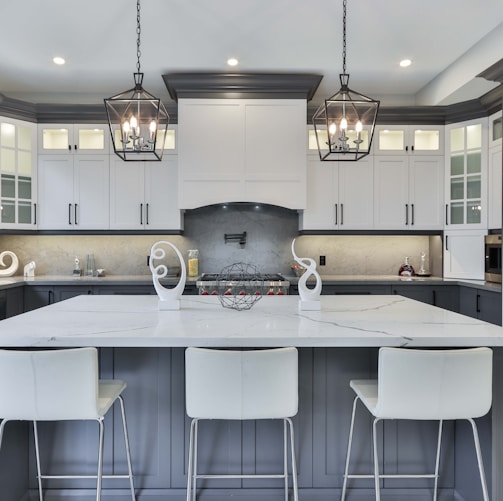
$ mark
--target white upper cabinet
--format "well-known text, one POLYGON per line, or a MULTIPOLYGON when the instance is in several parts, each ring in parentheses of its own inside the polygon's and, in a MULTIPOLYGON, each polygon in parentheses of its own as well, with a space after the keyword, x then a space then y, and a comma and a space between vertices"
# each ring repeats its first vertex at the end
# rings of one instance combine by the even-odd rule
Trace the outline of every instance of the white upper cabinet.
POLYGON ((446 212, 445 216, 446 229, 487 229, 488 200, 487 193, 488 119, 484 118, 446 126, 446 188, 445 192, 446 212))
POLYGON ((460 230, 458 231, 446 231, 444 234, 444 252, 443 256, 444 274, 444 278, 450 278, 484 280, 484 237, 486 232, 482 230, 460 230))
POLYGON ((109 160, 108 155, 87 155, 83 156, 61 155, 39 155, 38 180, 38 228, 49 230, 98 230, 109 229, 109 160))
POLYGON ((374 155, 401 155, 405 154, 414 155, 442 155, 444 152, 444 126, 422 125, 379 125, 375 129, 372 148, 374 155))
POLYGON ((1 210, 0 229, 34 229, 36 224, 36 160, 37 156, 36 133, 36 125, 34 124, 8 118, 0 117, 0 182, 1 210))
POLYGON ((503 162, 502 143, 489 149, 488 168, 488 229, 502 229, 502 188, 503 184, 502 173, 502 164, 503 162))
POLYGON ((177 157, 168 155, 160 162, 126 162, 117 157, 111 160, 110 220, 110 229, 135 230, 177 230, 182 229, 182 221, 181 212, 178 208, 177 189, 177 157))
POLYGON ((371 155, 356 162, 337 162, 327 161, 323 162, 314 157, 308 159, 307 186, 307 206, 300 216, 300 230, 350 230, 373 229, 373 160, 371 155))
POLYGON ((502 144, 503 130, 503 123, 502 112, 500 111, 489 117, 489 147, 492 148, 498 146, 502 144))
POLYGON ((443 191, 444 161, 442 156, 431 156, 409 157, 403 156, 374 156, 374 228, 386 230, 437 230, 443 228, 443 191))
POLYGON ((246 201, 278 205, 294 209, 304 208, 306 204, 305 184, 306 180, 306 146, 305 142, 306 100, 235 99, 180 99, 178 103, 179 200, 180 208, 189 209, 217 203, 246 201))
POLYGON ((110 137, 109 126, 106 124, 98 124, 94 125, 88 124, 83 125, 59 124, 39 124, 38 129, 38 150, 39 154, 66 154, 70 153, 79 154, 88 154, 92 155, 101 154, 108 154, 110 150, 110 137))

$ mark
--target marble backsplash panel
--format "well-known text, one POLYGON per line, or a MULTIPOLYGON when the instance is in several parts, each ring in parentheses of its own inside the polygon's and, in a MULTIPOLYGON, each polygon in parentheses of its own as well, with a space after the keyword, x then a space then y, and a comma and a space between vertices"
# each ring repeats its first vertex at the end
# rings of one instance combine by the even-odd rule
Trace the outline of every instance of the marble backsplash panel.
MULTIPOLYGON (((225 208, 218 206, 189 211, 185 215, 185 230, 183 236, 152 235, 63 235, 0 235, 0 250, 9 250, 17 254, 20 264, 17 275, 22 275, 24 265, 33 260, 36 264, 35 275, 71 275, 75 257, 79 258, 84 269, 87 254, 94 254, 96 268, 105 268, 107 275, 146 275, 151 273, 146 263, 151 247, 157 240, 167 240, 176 245, 186 258, 189 249, 200 249, 199 272, 219 272, 223 267, 236 262, 254 263, 262 272, 290 274, 290 266, 293 262, 290 247, 293 238, 297 238, 296 253, 302 257, 310 257, 319 262, 319 256, 326 256, 326 266, 317 266, 321 274, 332 275, 395 275, 405 256, 409 256, 411 264, 418 270, 420 265, 420 253, 425 251, 430 269, 437 275, 441 274, 441 248, 440 237, 402 235, 398 236, 298 236, 298 216, 296 212, 275 207, 257 207, 247 204, 225 208), (238 241, 225 242, 225 234, 237 234, 246 232, 246 244, 240 245, 238 241)), ((168 256, 168 265, 176 265, 176 257, 168 256)))

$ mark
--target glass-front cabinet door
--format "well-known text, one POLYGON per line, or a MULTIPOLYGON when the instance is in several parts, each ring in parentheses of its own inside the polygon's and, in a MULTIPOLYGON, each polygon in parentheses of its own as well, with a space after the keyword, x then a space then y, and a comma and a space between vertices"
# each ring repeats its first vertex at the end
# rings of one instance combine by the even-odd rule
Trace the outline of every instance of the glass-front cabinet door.
POLYGON ((443 154, 443 126, 427 125, 381 125, 376 127, 373 145, 373 152, 377 155, 401 155, 405 154, 416 155, 439 155, 443 154))
POLYGON ((446 191, 446 228, 487 228, 487 119, 486 119, 448 126, 447 135, 447 146, 448 150, 446 170, 447 174, 446 191))
POLYGON ((40 124, 38 137, 39 149, 39 154, 102 154, 109 154, 110 134, 108 125, 104 124, 97 124, 93 125, 89 124, 40 124))
POLYGON ((1 198, 0 217, 0 224, 1 228, 33 229, 36 222, 36 202, 35 198, 36 190, 35 184, 36 176, 36 125, 26 122, 0 117, 0 194, 1 198))

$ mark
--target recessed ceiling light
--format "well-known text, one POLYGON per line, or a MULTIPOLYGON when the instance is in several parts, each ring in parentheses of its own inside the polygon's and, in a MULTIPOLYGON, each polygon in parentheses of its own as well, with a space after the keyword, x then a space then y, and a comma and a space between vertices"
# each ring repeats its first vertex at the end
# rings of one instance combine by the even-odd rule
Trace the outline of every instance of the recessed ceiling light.
POLYGON ((407 67, 411 65, 412 63, 413 62, 409 59, 404 59, 400 61, 399 65, 402 67, 407 67))
POLYGON ((64 65, 66 62, 64 58, 59 56, 57 56, 53 58, 53 62, 57 65, 64 65))
POLYGON ((237 66, 239 62, 237 58, 232 57, 227 60, 227 64, 230 66, 237 66))

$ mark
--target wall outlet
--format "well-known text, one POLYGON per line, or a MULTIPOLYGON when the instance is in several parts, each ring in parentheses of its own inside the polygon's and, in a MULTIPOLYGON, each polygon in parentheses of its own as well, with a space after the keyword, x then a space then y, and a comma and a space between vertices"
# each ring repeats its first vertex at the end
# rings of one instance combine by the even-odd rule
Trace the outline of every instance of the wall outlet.
POLYGON ((325 266, 326 264, 326 256, 323 255, 319 257, 319 265, 321 266, 325 266))

